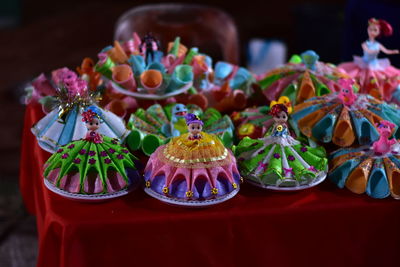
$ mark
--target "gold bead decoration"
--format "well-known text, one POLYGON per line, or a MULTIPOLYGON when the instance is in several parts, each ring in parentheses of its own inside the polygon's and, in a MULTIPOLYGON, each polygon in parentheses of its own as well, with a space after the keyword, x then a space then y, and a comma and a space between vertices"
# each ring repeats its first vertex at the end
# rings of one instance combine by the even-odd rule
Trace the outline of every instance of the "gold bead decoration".
POLYGON ((145 185, 148 189, 151 185, 151 182, 150 181, 146 181, 145 185))
POLYGON ((162 191, 163 191, 164 194, 168 194, 169 190, 169 188, 168 187, 164 187, 162 191))
POLYGON ((211 192, 213 192, 211 193, 215 195, 218 194, 218 188, 212 188, 211 192))
POLYGON ((193 192, 189 190, 189 191, 186 192, 186 197, 189 198, 193 197, 193 192))

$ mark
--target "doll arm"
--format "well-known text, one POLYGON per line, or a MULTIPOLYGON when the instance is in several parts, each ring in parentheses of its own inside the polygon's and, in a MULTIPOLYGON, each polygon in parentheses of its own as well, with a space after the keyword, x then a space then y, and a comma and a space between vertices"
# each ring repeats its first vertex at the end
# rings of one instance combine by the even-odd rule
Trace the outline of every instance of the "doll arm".
POLYGON ((385 48, 381 43, 380 45, 380 50, 386 54, 390 55, 393 54, 399 54, 399 50, 395 49, 397 50, 392 50, 385 48))

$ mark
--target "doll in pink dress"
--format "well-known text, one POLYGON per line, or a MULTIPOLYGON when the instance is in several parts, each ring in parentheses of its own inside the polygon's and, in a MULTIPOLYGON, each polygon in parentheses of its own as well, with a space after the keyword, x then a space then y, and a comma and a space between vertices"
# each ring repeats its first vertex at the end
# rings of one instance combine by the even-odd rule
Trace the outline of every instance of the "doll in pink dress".
POLYGON ((362 57, 355 56, 353 62, 348 62, 340 64, 339 67, 345 71, 360 84, 360 92, 369 94, 377 98, 387 101, 392 101, 392 95, 400 83, 400 70, 390 65, 390 62, 388 58, 378 59, 378 55, 380 51, 386 54, 390 55, 399 53, 399 50, 390 50, 385 47, 376 40, 377 37, 386 36, 391 36, 393 32, 392 26, 387 21, 371 18, 368 22, 368 40, 362 43, 363 55, 362 57))

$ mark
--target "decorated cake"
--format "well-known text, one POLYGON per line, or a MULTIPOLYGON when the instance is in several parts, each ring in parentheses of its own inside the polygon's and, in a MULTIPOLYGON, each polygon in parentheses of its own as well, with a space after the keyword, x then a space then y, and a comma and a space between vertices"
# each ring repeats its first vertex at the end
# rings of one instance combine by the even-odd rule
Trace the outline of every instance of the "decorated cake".
POLYGON ((232 198, 239 191, 240 181, 240 176, 236 166, 236 161, 231 151, 225 147, 215 135, 209 134, 202 131, 203 123, 198 116, 188 112, 185 116, 188 132, 177 137, 172 138, 168 144, 160 146, 150 157, 144 172, 146 191, 149 195, 167 203, 185 206, 206 206, 216 204, 232 198))
POLYGON ((235 149, 235 153, 242 176, 249 182, 260 187, 277 190, 296 190, 303 189, 314 186, 321 182, 325 179, 327 171, 328 163, 325 150, 321 147, 311 147, 304 144, 297 140, 291 135, 287 121, 289 116, 287 106, 283 104, 274 104, 271 109, 270 114, 273 118, 273 123, 264 137, 257 139, 252 139, 248 137, 243 138, 235 149))
POLYGON ((377 124, 377 128, 380 135, 379 139, 372 144, 355 148, 346 148, 340 149, 331 154, 330 159, 331 168, 329 172, 329 178, 341 188, 347 188, 354 193, 361 194, 365 193, 374 198, 385 198, 390 195, 396 199, 400 199, 400 145, 395 138, 390 139, 395 128, 394 124, 388 121, 382 121, 377 124))
POLYGON ((268 101, 272 101, 279 98, 281 96, 287 96, 293 104, 297 104, 315 96, 321 96, 336 91, 340 88, 337 83, 339 79, 348 77, 348 75, 343 71, 337 68, 336 66, 318 61, 319 57, 314 51, 308 50, 299 56, 295 55, 292 57, 288 64, 270 71, 258 78, 258 83, 268 101))
POLYGON ((400 125, 400 111, 397 106, 390 105, 375 98, 369 95, 354 93, 354 86, 352 80, 340 80, 341 89, 338 93, 334 93, 324 96, 312 98, 299 105, 295 106, 292 117, 298 128, 304 135, 325 143, 331 143, 343 147, 347 147, 357 143, 361 145, 369 144, 379 138, 379 132, 376 125, 381 121, 387 120, 395 124, 395 137, 399 137, 398 125, 400 125))
POLYGON ((195 104, 204 109, 208 107, 214 107, 220 111, 226 111, 245 107, 248 98, 253 90, 251 86, 255 80, 254 76, 246 69, 226 62, 216 62, 214 69, 211 57, 199 51, 197 47, 188 48, 180 42, 179 36, 172 42, 168 43, 165 53, 161 50, 161 45, 153 35, 148 34, 141 39, 135 32, 132 39, 122 43, 115 41, 113 46, 105 47, 98 55, 99 59, 94 68, 95 72, 100 73, 103 81, 108 90, 114 90, 119 93, 131 96, 141 100, 145 99, 150 100, 173 99, 184 104, 195 104))
POLYGON ((82 114, 82 121, 87 128, 87 132, 84 138, 70 142, 66 145, 62 145, 48 160, 45 165, 44 177, 46 186, 54 192, 68 198, 83 200, 98 200, 112 198, 126 194, 135 186, 138 185, 141 179, 133 161, 137 159, 121 144, 117 138, 111 138, 99 133, 100 125, 104 123, 101 110, 95 106, 89 106, 82 114))

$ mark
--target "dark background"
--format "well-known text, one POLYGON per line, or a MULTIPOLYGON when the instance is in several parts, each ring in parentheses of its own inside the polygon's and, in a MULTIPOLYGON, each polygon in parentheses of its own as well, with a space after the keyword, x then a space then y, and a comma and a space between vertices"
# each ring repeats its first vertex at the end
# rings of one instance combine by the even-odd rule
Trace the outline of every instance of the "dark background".
MULTIPOLYGON (((66 66, 72 68, 78 66, 83 58, 87 56, 94 58, 102 48, 112 43, 115 23, 120 15, 131 8, 143 4, 158 3, 158 1, 133 1, 115 0, 85 1, 71 0, 67 1, 37 0, 0 0, 0 161, 0 266, 34 266, 36 247, 34 220, 24 213, 22 202, 18 193, 18 176, 20 141, 23 122, 24 107, 20 103, 20 98, 23 92, 24 85, 42 72, 47 73, 54 69, 66 66), (10 254, 20 255, 20 258, 10 262, 10 254)), ((207 0, 200 3, 222 9, 232 16, 237 25, 240 41, 241 64, 246 62, 246 45, 251 38, 277 39, 285 42, 288 48, 288 55, 301 52, 307 49, 313 49, 319 54, 321 60, 336 63, 345 60, 350 60, 353 54, 362 54, 360 43, 367 39, 367 20, 371 17, 383 18, 392 23, 395 31, 392 37, 379 40, 390 49, 400 49, 400 0, 353 0, 349 1, 341 0, 298 1, 292 0, 264 1, 256 0, 237 1, 207 0)), ((389 57, 395 66, 400 66, 400 56, 389 57)))

